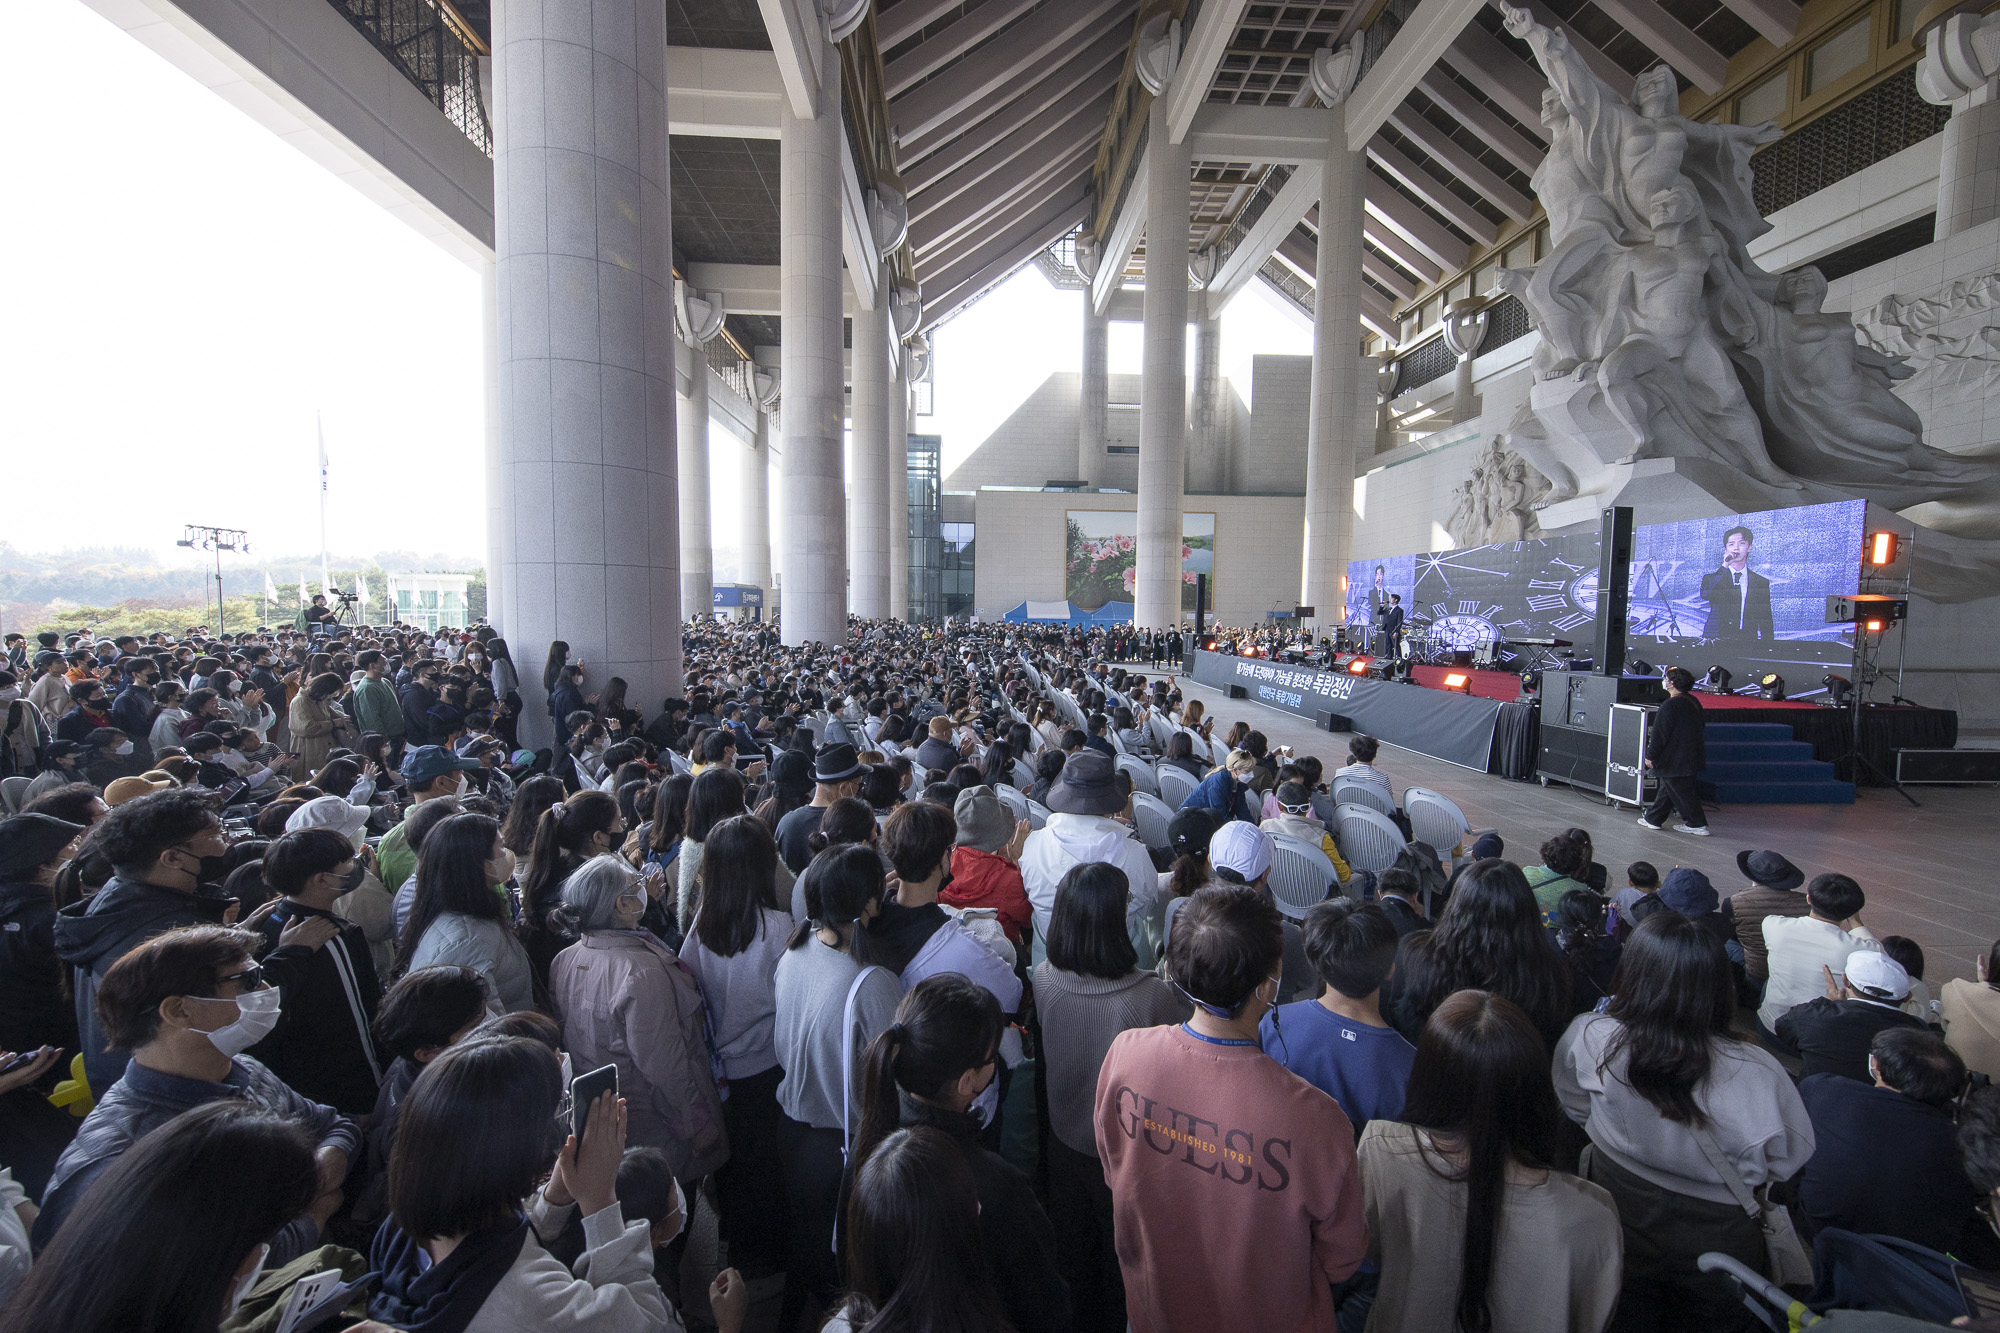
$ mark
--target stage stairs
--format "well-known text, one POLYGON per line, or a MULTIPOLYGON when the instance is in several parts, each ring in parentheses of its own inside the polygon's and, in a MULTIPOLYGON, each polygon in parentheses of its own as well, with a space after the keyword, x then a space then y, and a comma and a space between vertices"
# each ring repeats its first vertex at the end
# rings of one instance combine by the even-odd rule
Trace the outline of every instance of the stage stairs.
POLYGON ((1835 778, 1833 764, 1814 760, 1812 744, 1794 739, 1791 729, 1783 724, 1750 724, 1707 722, 1704 733, 1707 767, 1697 776, 1702 796, 1725 805, 1750 804, 1852 804, 1855 800, 1855 785, 1835 778))

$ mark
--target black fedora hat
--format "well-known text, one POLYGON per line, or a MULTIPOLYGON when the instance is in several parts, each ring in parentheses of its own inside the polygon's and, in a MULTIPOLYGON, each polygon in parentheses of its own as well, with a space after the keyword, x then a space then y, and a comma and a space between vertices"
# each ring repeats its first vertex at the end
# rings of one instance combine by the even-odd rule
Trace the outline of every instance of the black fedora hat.
POLYGON ((1780 853, 1766 850, 1746 850, 1738 853, 1736 861, 1740 871, 1753 882, 1763 886, 1781 890, 1791 890, 1799 887, 1805 880, 1803 872, 1780 853))

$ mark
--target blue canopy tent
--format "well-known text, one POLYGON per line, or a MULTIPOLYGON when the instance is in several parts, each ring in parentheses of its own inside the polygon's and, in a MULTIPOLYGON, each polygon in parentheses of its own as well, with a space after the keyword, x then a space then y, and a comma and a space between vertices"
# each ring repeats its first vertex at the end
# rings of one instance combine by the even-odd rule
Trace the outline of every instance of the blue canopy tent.
POLYGON ((1047 602, 1025 601, 1003 615, 1002 620, 1009 623, 1066 623, 1078 625, 1105 625, 1129 623, 1133 620, 1133 607, 1130 602, 1110 601, 1094 611, 1087 611, 1068 601, 1047 602))

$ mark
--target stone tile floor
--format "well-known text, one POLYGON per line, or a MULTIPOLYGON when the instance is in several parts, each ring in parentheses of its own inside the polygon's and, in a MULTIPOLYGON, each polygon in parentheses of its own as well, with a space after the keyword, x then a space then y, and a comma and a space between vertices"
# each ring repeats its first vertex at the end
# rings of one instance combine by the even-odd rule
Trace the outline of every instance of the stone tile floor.
MULTIPOLYGON (((1763 847, 1781 851, 1809 876, 1836 870, 1854 876, 1869 896, 1863 918, 1874 933, 1908 935, 1926 951, 1926 978, 1934 996, 1945 978, 1973 976, 1975 958, 2000 938, 2000 789, 1992 787, 1912 787, 1921 808, 1913 808, 1891 788, 1862 788, 1853 806, 1729 806, 1709 809, 1710 838, 1640 828, 1634 810, 1570 788, 1504 780, 1384 744, 1376 764, 1390 774, 1399 792, 1408 784, 1431 788, 1458 802, 1473 827, 1497 827, 1516 863, 1535 865, 1540 841, 1569 826, 1586 828, 1615 888, 1632 860, 1649 860, 1663 873, 1678 865, 1704 870, 1724 897, 1746 883, 1734 864, 1737 851, 1763 847)), ((1323 732, 1304 720, 1180 678, 1183 695, 1203 700, 1220 731, 1243 718, 1271 740, 1320 757, 1329 772, 1346 762, 1346 735, 1323 732)))

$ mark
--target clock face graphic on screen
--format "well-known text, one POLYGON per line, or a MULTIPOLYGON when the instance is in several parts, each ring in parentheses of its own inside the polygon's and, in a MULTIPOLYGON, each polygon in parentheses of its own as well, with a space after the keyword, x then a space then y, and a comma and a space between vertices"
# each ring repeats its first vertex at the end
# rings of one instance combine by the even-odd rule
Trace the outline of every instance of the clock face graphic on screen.
POLYGON ((1414 620, 1426 630, 1431 643, 1457 651, 1473 650, 1483 643, 1512 638, 1574 638, 1597 617, 1597 577, 1594 536, 1540 539, 1432 553, 1416 558, 1414 620))

